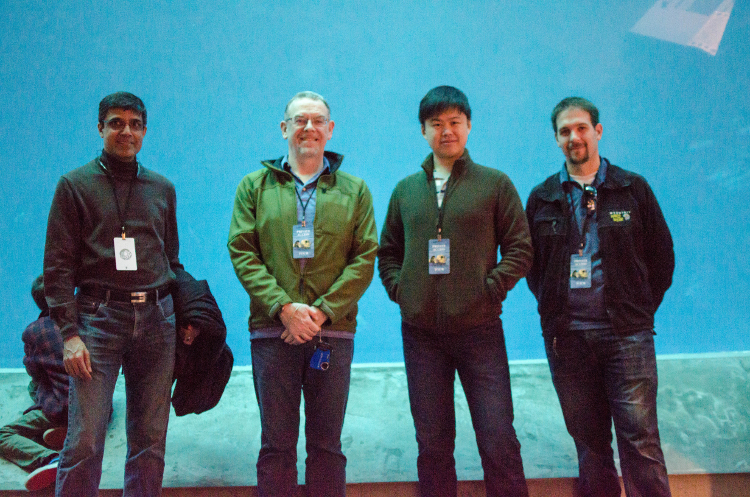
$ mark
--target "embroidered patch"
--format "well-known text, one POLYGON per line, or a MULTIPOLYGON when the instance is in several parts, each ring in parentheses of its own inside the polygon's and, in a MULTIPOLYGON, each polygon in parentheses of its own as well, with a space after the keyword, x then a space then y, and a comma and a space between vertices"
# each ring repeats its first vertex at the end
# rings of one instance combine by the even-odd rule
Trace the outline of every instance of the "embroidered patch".
POLYGON ((630 219, 630 211, 610 211, 609 214, 612 221, 617 223, 631 220, 630 219))

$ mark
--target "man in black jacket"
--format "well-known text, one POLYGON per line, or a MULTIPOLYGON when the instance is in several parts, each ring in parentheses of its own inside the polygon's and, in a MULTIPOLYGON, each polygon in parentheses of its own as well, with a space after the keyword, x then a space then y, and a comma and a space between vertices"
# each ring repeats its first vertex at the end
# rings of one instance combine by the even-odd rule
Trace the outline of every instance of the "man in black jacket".
POLYGON ((613 458, 611 426, 614 422, 626 495, 660 497, 671 495, 658 431, 656 409, 657 376, 653 337, 654 315, 672 281, 674 258, 672 238, 654 194, 643 177, 620 168, 598 155, 598 144, 603 132, 597 107, 585 99, 574 97, 562 100, 553 111, 551 119, 556 141, 566 157, 565 166, 531 191, 526 210, 534 248, 534 262, 526 280, 538 303, 547 357, 568 430, 575 442, 579 461, 579 485, 582 496, 619 497, 621 488, 613 458))

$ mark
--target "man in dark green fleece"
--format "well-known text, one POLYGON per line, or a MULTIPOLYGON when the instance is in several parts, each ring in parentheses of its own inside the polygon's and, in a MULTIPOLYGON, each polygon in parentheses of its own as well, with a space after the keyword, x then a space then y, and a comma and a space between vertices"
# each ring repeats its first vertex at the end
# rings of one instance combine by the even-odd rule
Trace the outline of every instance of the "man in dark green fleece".
POLYGON ((344 156, 324 150, 334 128, 327 102, 314 92, 300 92, 288 102, 281 125, 282 137, 288 141, 288 154, 277 159, 262 162, 264 167, 245 176, 238 186, 230 229, 228 247, 235 272, 250 297, 250 334, 254 384, 261 415, 261 448, 257 463, 258 497, 295 495, 297 483, 297 443, 299 431, 301 392, 304 396, 307 458, 305 479, 306 495, 313 497, 345 497, 345 464, 340 439, 348 396, 358 301, 372 280, 377 249, 377 239, 371 195, 364 181, 339 169, 344 156))
POLYGON ((505 173, 473 163, 465 147, 471 127, 471 110, 466 96, 457 88, 442 86, 430 90, 420 103, 419 118, 423 135, 433 151, 422 164, 422 170, 400 181, 392 194, 381 238, 379 273, 390 298, 401 306, 403 344, 409 394, 419 449, 417 464, 421 496, 457 496, 457 479, 453 454, 455 441, 454 380, 457 371, 469 405, 484 471, 487 496, 528 496, 518 441, 513 426, 513 413, 508 364, 500 314, 507 292, 525 275, 532 262, 532 249, 528 226, 519 196, 505 173), (502 260, 496 260, 499 246, 502 260))

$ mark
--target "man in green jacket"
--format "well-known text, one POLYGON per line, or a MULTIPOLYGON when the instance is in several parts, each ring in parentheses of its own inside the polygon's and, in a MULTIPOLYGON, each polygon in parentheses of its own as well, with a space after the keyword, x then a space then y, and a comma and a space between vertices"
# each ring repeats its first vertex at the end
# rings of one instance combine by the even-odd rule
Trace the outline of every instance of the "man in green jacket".
POLYGON ((500 314, 506 294, 526 273, 532 263, 532 249, 528 226, 519 196, 505 173, 473 163, 465 147, 471 127, 471 110, 466 96, 457 88, 442 86, 430 90, 420 103, 419 116, 422 132, 432 151, 422 165, 423 170, 400 181, 392 194, 382 235, 378 270, 389 297, 401 306, 403 344, 409 394, 419 450, 417 463, 420 493, 423 497, 457 496, 457 478, 453 454, 455 442, 454 381, 458 371, 469 406, 484 471, 487 496, 528 496, 519 445, 514 428, 508 363, 500 314), (496 261, 499 246, 502 260, 496 261))
POLYGON ((358 300, 371 282, 377 250, 377 237, 371 195, 364 181, 340 170, 343 156, 324 150, 334 127, 327 102, 315 92, 300 92, 287 103, 281 127, 282 135, 288 142, 288 154, 276 160, 263 161, 263 168, 244 177, 238 186, 229 234, 228 249, 237 276, 250 297, 249 325, 255 391, 259 403, 262 433, 261 448, 257 464, 259 496, 294 496, 297 481, 296 460, 301 391, 305 399, 305 428, 307 453, 305 482, 308 496, 345 496, 345 459, 340 440, 348 394, 358 300))

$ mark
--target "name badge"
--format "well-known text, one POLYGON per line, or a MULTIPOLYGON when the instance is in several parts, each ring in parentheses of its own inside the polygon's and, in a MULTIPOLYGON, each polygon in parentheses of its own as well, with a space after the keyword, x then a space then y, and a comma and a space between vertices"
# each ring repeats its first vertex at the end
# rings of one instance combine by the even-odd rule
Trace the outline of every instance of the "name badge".
POLYGON ((136 254, 134 238, 126 238, 116 237, 114 240, 114 248, 116 264, 116 270, 121 271, 133 271, 137 270, 136 254))
POLYGON ((570 289, 587 288, 591 288, 591 259, 589 255, 583 255, 573 254, 571 256, 570 273, 570 289))
POLYGON ((295 225, 293 228, 293 258, 297 259, 308 258, 312 258, 314 255, 314 232, 312 226, 295 225))
POLYGON ((450 274, 450 243, 449 239, 444 238, 440 240, 434 239, 428 240, 428 255, 429 273, 430 275, 441 274, 450 274))

